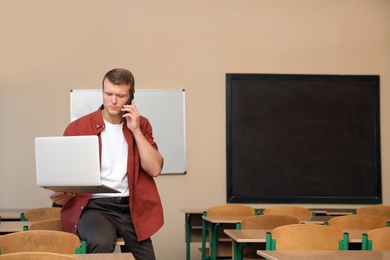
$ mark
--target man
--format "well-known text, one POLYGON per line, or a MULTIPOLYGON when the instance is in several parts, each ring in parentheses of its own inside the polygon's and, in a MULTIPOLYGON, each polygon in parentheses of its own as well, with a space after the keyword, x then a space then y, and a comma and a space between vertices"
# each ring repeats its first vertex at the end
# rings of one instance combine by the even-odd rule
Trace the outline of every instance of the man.
POLYGON ((69 193, 54 193, 50 196, 54 204, 62 204, 61 219, 63 231, 79 234, 80 239, 87 241, 89 253, 114 252, 117 235, 123 237, 125 245, 121 248, 123 252, 132 252, 137 260, 142 259, 150 260, 155 258, 152 242, 150 237, 163 226, 163 213, 162 206, 154 178, 160 174, 163 164, 163 159, 153 138, 151 125, 147 119, 139 114, 133 99, 129 105, 125 104, 135 93, 135 81, 131 72, 124 69, 114 69, 106 73, 103 79, 103 105, 96 111, 70 123, 63 134, 67 136, 80 135, 97 135, 99 139, 102 183, 118 190, 120 193, 73 194, 69 193))

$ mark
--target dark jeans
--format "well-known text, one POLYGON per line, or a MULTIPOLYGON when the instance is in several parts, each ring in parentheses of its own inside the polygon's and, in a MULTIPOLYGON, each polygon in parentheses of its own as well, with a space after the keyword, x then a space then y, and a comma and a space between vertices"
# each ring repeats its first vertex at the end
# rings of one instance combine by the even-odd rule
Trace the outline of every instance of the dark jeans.
POLYGON ((131 252, 137 260, 154 260, 155 258, 152 242, 150 238, 143 241, 138 242, 130 214, 128 199, 103 198, 101 199, 91 199, 84 210, 80 218, 78 232, 80 239, 87 241, 88 249, 88 253, 110 253, 115 250, 116 238, 119 236, 124 238, 125 245, 120 247, 122 252, 131 252))

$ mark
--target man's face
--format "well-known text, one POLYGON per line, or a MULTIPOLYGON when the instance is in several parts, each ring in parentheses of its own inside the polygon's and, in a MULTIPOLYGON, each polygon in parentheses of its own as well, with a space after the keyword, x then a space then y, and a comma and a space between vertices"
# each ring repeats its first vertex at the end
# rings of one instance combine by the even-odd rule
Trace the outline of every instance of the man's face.
POLYGON ((103 85, 103 100, 104 108, 108 115, 112 117, 122 116, 122 112, 121 109, 125 103, 126 103, 130 96, 129 91, 130 86, 128 85, 116 85, 112 83, 107 79, 105 79, 103 85))

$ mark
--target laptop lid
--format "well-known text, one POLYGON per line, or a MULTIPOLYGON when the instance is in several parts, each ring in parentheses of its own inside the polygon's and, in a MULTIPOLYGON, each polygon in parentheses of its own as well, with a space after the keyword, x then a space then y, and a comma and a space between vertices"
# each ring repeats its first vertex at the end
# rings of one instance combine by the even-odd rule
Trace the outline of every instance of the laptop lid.
POLYGON ((77 193, 118 193, 119 191, 101 184, 100 171, 99 149, 98 138, 96 135, 90 135, 86 136, 63 136, 41 137, 35 137, 35 144, 36 172, 37 186, 56 191, 70 192, 77 193))

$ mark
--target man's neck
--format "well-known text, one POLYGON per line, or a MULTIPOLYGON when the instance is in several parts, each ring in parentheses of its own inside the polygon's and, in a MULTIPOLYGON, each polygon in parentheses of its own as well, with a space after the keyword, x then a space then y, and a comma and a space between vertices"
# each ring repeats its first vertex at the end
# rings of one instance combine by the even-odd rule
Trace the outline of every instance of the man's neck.
POLYGON ((121 115, 113 116, 109 115, 105 109, 103 109, 102 112, 102 116, 104 120, 112 124, 121 124, 123 120, 122 116, 121 115))

